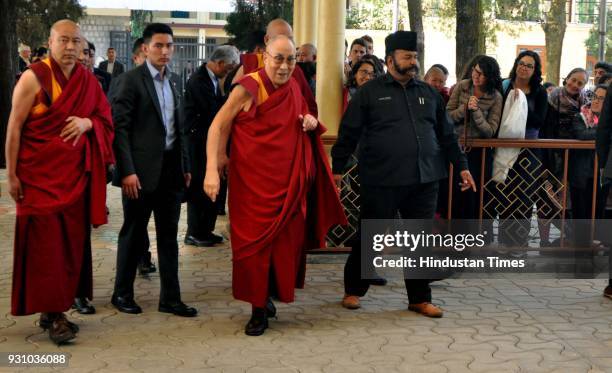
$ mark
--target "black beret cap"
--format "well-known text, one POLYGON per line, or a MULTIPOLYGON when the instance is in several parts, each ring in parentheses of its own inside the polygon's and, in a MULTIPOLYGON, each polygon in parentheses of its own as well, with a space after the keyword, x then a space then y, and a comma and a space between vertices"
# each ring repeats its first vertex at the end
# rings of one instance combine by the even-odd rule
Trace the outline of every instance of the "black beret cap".
POLYGON ((411 51, 417 51, 417 33, 413 31, 397 31, 394 33, 390 34, 385 38, 385 42, 386 52, 387 55, 398 49, 406 50, 411 51))

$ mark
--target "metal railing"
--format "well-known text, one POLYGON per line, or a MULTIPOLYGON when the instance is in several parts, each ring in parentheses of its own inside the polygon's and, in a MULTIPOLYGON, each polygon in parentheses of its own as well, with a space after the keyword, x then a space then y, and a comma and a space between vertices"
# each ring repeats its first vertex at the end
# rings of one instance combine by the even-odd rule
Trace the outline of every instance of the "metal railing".
MULTIPOLYGON (((553 139, 468 139, 465 145, 462 138, 460 142, 465 152, 480 152, 480 175, 473 175, 474 179, 479 181, 477 188, 479 195, 479 220, 497 218, 496 213, 488 213, 488 207, 487 202, 492 203, 490 199, 485 202, 485 193, 492 188, 497 188, 495 192, 534 195, 542 192, 542 188, 550 188, 543 191, 551 198, 558 201, 558 205, 546 206, 549 210, 557 208, 558 211, 549 211, 548 215, 560 220, 560 237, 562 247, 565 239, 564 229, 566 220, 569 162, 572 150, 595 150, 595 141, 553 139), (520 148, 522 152, 530 152, 534 149, 552 150, 562 154, 562 167, 561 172, 556 174, 546 167, 530 165, 530 169, 525 171, 522 175, 526 175, 529 180, 514 180, 515 185, 513 191, 504 191, 497 182, 493 180, 490 174, 487 180, 487 152, 499 148, 520 148), (517 188, 529 188, 529 193, 517 193, 517 188), (545 179, 553 180, 552 185, 541 181, 545 179)), ((357 231, 359 208, 359 201, 358 188, 353 187, 359 184, 356 166, 348 169, 343 178, 343 184, 341 190, 341 198, 349 219, 349 227, 334 227, 327 236, 328 248, 317 250, 315 252, 347 252, 345 245, 357 231)), ((595 153, 593 168, 593 181, 591 212, 591 220, 595 220, 597 198, 598 160, 595 153)), ((448 191, 448 204, 446 214, 446 219, 452 219, 454 180, 453 176, 454 170, 451 164, 449 168, 448 191)), ((327 136, 322 138, 325 146, 330 148, 335 142, 337 137, 327 136)), ((532 160, 539 161, 537 156, 532 156, 532 160)), ((525 166, 518 164, 519 168, 525 166)))

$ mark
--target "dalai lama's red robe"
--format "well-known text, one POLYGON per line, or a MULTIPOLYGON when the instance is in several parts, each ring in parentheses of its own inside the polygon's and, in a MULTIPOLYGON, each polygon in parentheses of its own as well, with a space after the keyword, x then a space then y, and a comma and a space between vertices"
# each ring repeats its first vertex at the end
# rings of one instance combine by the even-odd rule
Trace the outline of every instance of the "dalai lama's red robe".
MULTIPOLYGON (((318 115, 318 109, 316 101, 308 82, 305 77, 303 71, 297 65, 292 75, 299 87, 299 89, 303 96, 307 104, 308 112, 316 118, 318 115)), ((250 53, 241 55, 241 62, 243 66, 243 71, 245 75, 249 74, 259 69, 263 68, 263 54, 258 54, 250 53)))
POLYGON ((347 224, 338 196, 320 136, 325 131, 321 124, 314 132, 304 132, 298 116, 308 113, 307 105, 294 78, 276 90, 263 69, 261 69, 242 78, 239 83, 251 93, 254 102, 249 111, 239 113, 233 124, 229 178, 229 209, 231 221, 231 239, 233 255, 233 293, 235 298, 252 303, 256 307, 263 307, 270 292, 284 302, 292 302, 294 298, 294 289, 303 287, 305 272, 305 248, 324 247, 327 230, 334 224, 347 224))
POLYGON ((70 308, 75 296, 92 297, 92 280, 90 234, 91 225, 97 226, 106 223, 106 167, 114 161, 112 151, 113 130, 110 107, 95 76, 79 64, 75 66, 69 79, 65 78, 56 62, 50 58, 30 66, 42 87, 22 129, 16 172, 22 185, 24 198, 17 203, 17 210, 11 311, 13 315, 25 315, 40 312, 63 312, 70 308), (92 119, 93 129, 82 136, 74 147, 72 141, 64 142, 59 136, 69 116, 74 116, 92 119))

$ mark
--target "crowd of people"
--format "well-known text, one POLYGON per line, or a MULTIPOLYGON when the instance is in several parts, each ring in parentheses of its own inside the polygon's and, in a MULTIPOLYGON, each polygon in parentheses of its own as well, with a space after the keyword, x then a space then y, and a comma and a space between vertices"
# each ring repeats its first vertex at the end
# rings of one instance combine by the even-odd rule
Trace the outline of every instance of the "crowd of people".
MULTIPOLYGON (((134 68, 126 72, 112 47, 107 50, 107 59, 95 68, 95 46, 85 38, 77 24, 68 20, 58 21, 51 29, 47 51, 37 50, 38 60, 30 60, 30 49, 20 46, 20 61, 25 66, 15 87, 6 143, 8 191, 17 206, 11 314, 16 315, 40 314, 40 325, 58 345, 75 339, 79 328, 63 313, 72 307, 82 314, 94 313, 91 253, 91 228, 107 223, 106 186, 108 181, 122 190, 123 223, 119 232, 115 284, 111 302, 118 311, 133 314, 144 312, 135 300, 134 280, 138 271, 142 276, 160 270, 159 311, 185 317, 195 317, 199 311, 183 302, 180 291, 178 229, 181 203, 187 201, 187 229, 184 244, 205 247, 221 243, 225 239, 214 232, 218 211, 224 211, 227 188, 233 261, 232 288, 234 297, 252 304, 252 316, 244 328, 247 335, 262 335, 277 312, 272 299, 292 303, 296 289, 304 286, 306 249, 324 246, 329 228, 347 223, 339 197, 341 177, 348 166, 358 164, 361 219, 430 219, 447 214, 448 162, 455 166, 452 218, 478 219, 480 209, 477 184, 492 177, 490 153, 483 168, 479 152, 464 152, 468 139, 494 139, 503 129, 503 112, 508 98, 524 97, 527 103, 525 139, 550 138, 597 139, 597 149, 605 177, 612 178, 610 155, 610 89, 612 66, 604 61, 595 65, 596 87, 587 90, 588 73, 580 67, 569 72, 561 87, 542 85, 542 65, 537 52, 521 51, 505 80, 494 57, 475 55, 454 87, 447 88, 448 68, 437 63, 421 74, 415 32, 398 31, 386 37, 384 60, 373 54, 373 40, 366 35, 351 42, 344 71, 343 115, 330 164, 320 139, 326 128, 319 122, 315 98, 317 52, 314 44, 294 45, 292 27, 281 18, 271 21, 249 53, 242 54, 232 45, 219 46, 185 83, 169 68, 174 49, 172 27, 158 23, 149 24, 132 49, 134 68), (152 214, 155 218, 158 267, 152 262, 147 227, 152 214)), ((590 216, 594 151, 573 151, 570 172, 572 212, 577 219, 590 216)), ((371 285, 385 285, 386 279, 362 276, 360 232, 349 244, 352 249, 345 266, 343 307, 356 310, 371 285)), ((442 317, 443 311, 432 303, 430 280, 405 279, 409 310, 431 317, 442 317)), ((555 175, 558 152, 523 154, 519 157, 535 156, 555 175)), ((514 217, 529 225, 536 201, 526 200, 514 217)), ((603 183, 600 194, 597 216, 603 216, 608 187, 603 183)), ((540 230, 542 245, 549 244, 544 222, 540 230)), ((508 173, 525 172, 514 163, 508 173)))

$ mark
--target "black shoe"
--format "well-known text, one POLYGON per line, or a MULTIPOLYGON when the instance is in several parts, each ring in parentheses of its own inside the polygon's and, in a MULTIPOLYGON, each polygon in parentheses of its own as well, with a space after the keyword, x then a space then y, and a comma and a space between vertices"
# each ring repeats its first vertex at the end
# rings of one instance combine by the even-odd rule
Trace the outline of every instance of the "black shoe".
POLYGON ((261 336, 268 327, 268 320, 266 314, 266 308, 254 308, 252 312, 252 316, 245 328, 245 334, 251 336, 261 336))
POLYGON ((130 297, 121 297, 113 295, 111 299, 111 302, 120 312, 132 314, 137 314, 142 313, 141 307, 130 297))
POLYGON ((387 280, 384 278, 380 277, 377 277, 373 278, 368 280, 368 281, 370 285, 379 286, 384 286, 387 284, 387 280))
POLYGON ((171 313, 178 316, 187 317, 193 317, 197 315, 198 311, 194 308, 190 307, 179 301, 179 302, 171 304, 160 303, 159 305, 158 312, 171 313))
POLYGON ((267 303, 265 307, 266 315, 269 318, 276 318, 277 311, 275 306, 270 298, 269 297, 267 303))
POLYGON ((610 285, 608 285, 604 290, 604 294, 603 292, 604 297, 606 297, 612 299, 612 286, 610 285))
POLYGON ((143 276, 156 272, 156 268, 155 264, 151 261, 145 262, 143 261, 138 264, 138 270, 140 275, 143 276))
POLYGON ((221 216, 225 216, 226 214, 225 208, 219 208, 217 211, 217 215, 221 216))
POLYGON ((74 300, 74 304, 72 305, 72 309, 76 309, 79 314, 95 314, 96 311, 94 306, 90 303, 88 299, 83 297, 84 298, 75 298, 74 300))
POLYGON ((200 247, 207 247, 214 246, 214 242, 212 240, 206 239, 200 239, 190 235, 189 235, 185 237, 184 242, 185 244, 200 247))
POLYGON ((204 241, 210 241, 214 244, 222 243, 223 241, 223 236, 215 234, 216 233, 211 232, 204 237, 204 241))

